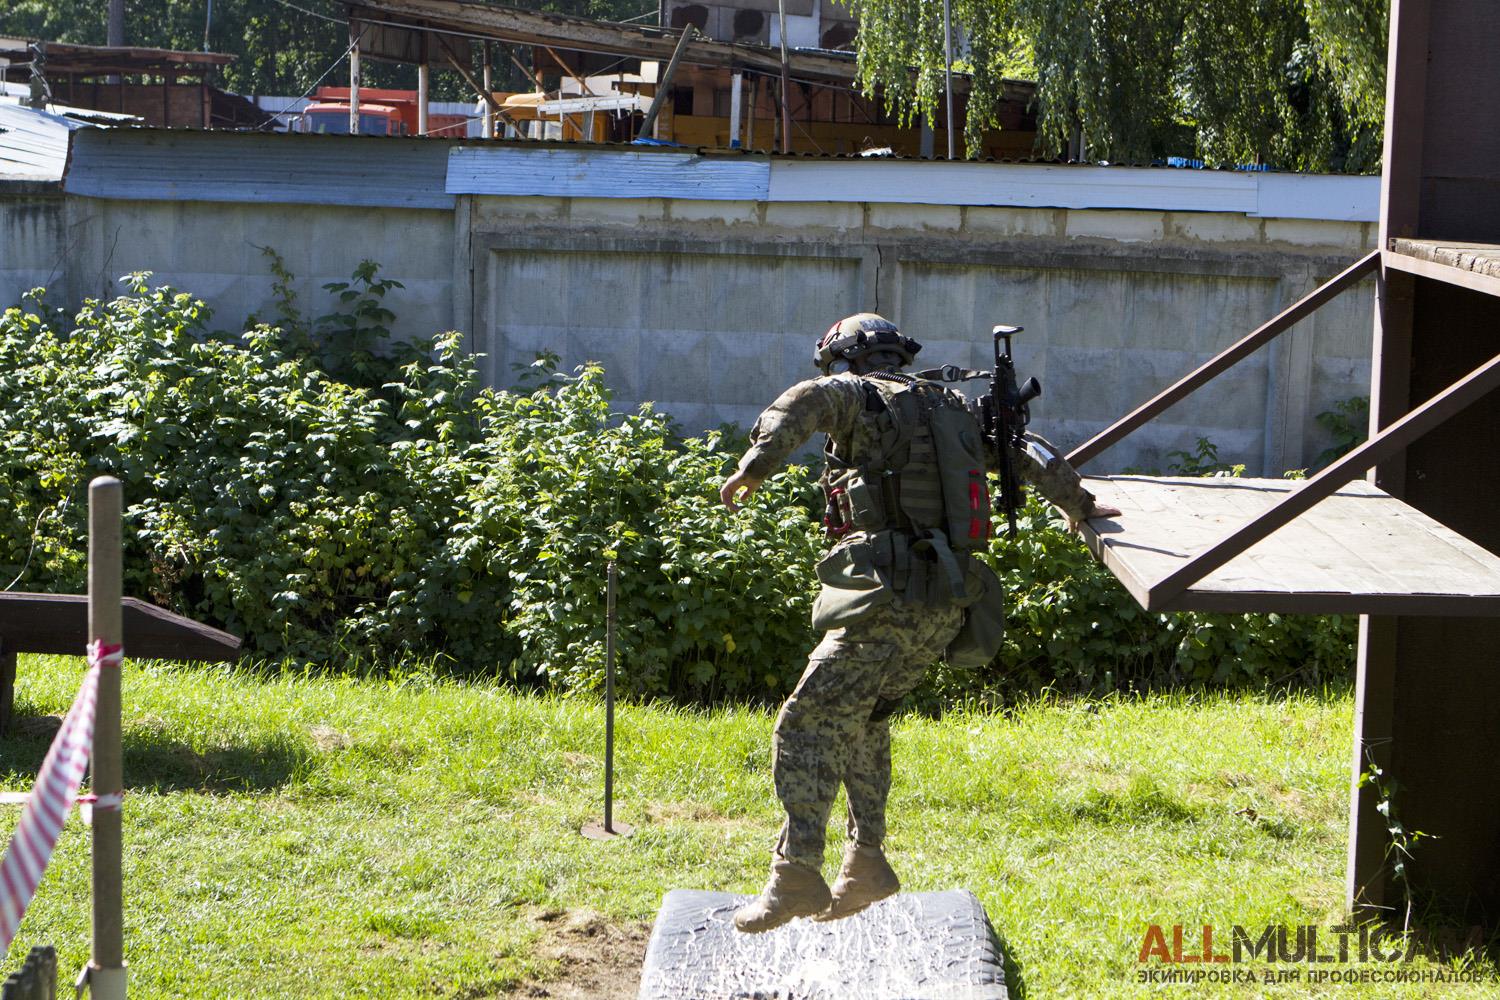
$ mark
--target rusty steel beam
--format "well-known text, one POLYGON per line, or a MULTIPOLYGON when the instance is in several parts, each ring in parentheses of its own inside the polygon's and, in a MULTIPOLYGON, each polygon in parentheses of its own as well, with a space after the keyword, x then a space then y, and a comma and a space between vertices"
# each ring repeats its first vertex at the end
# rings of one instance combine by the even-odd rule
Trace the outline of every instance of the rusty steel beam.
POLYGON ((1194 584, 1315 505, 1341 487, 1402 450, 1429 431, 1500 386, 1500 355, 1495 356, 1334 462, 1252 521, 1234 530, 1148 589, 1147 610, 1157 610, 1167 605, 1194 584))
MULTIPOLYGON (((670 60, 680 34, 674 29, 609 22, 547 12, 525 10, 457 0, 366 0, 348 5, 349 17, 418 30, 439 30, 519 44, 625 56, 662 61, 670 60)), ((699 36, 686 58, 688 64, 734 69, 745 68, 780 73, 780 58, 773 47, 722 42, 699 36)), ((858 78, 856 60, 808 52, 792 52, 789 61, 793 75, 852 82, 858 78)))
POLYGON ((1068 454, 1067 461, 1076 467, 1090 460, 1246 357, 1312 313, 1375 269, 1382 257, 1376 249, 1210 360, 1125 416, 1068 454))

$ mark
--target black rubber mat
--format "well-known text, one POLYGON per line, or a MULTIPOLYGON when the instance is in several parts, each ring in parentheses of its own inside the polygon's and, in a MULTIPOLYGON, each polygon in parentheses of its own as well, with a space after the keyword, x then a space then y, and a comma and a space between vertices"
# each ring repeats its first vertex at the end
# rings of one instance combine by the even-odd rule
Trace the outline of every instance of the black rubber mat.
POLYGON ((742 934, 731 922, 733 911, 751 897, 694 890, 671 890, 665 895, 652 932, 642 972, 639 1000, 1008 1000, 1000 947, 979 899, 965 890, 899 894, 847 919, 823 923, 803 918, 763 934, 742 934))

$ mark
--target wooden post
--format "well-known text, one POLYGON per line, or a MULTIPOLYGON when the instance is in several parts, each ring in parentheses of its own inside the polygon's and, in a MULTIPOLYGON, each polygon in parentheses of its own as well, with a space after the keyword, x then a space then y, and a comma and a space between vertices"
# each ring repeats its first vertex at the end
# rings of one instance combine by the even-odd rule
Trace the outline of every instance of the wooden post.
POLYGON ((56 951, 52 946, 32 948, 20 969, 11 974, 0 988, 0 1000, 56 1000, 56 951))
MULTIPOLYGON (((92 1000, 123 1000, 126 995, 126 969, 123 956, 122 808, 95 808, 92 818, 93 922, 92 958, 87 972, 92 1000)), ((110 647, 122 642, 122 551, 121 540, 122 492, 120 480, 106 476, 92 480, 89 490, 89 636, 110 647)), ((92 761, 92 792, 99 797, 120 795, 123 789, 121 753, 121 669, 107 666, 100 671, 92 761)))
POLYGON ((7 646, 4 638, 0 636, 0 737, 9 733, 13 712, 14 684, 17 660, 17 651, 7 646))
POLYGON ((760 78, 752 77, 750 92, 749 105, 746 117, 746 131, 745 148, 754 149, 754 132, 757 97, 760 86, 760 78))
POLYGON ((361 83, 360 50, 361 27, 352 18, 349 23, 350 43, 349 57, 350 61, 349 128, 349 135, 358 135, 360 131, 359 94, 361 83))

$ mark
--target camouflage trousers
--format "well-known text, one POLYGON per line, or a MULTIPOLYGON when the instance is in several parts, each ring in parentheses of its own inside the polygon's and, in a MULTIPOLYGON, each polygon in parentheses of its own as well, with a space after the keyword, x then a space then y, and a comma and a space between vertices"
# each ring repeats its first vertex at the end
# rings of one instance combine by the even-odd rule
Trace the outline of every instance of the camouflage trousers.
POLYGON ((892 777, 888 718, 876 709, 897 702, 914 688, 958 632, 963 612, 958 607, 935 607, 895 602, 880 607, 855 625, 829 631, 810 655, 807 668, 778 715, 772 742, 774 789, 787 814, 776 849, 778 857, 816 869, 822 868, 826 825, 841 781, 848 801, 847 835, 850 841, 878 847, 886 836, 885 807, 892 777))

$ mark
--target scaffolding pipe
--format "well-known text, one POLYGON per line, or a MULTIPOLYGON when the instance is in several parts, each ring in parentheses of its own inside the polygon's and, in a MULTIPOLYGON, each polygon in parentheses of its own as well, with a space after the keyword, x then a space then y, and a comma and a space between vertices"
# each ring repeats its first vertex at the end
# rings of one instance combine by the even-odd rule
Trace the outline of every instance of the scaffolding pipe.
POLYGON ((955 159, 954 111, 952 71, 953 58, 952 47, 951 12, 951 0, 944 0, 943 9, 946 112, 945 127, 947 142, 947 160, 955 159))
POLYGON ((690 24, 684 28, 666 68, 656 85, 656 92, 638 133, 638 137, 648 137, 655 123, 661 107, 669 95, 671 81, 686 47, 695 34, 696 27, 690 24))
POLYGON ((782 128, 781 129, 781 153, 791 152, 791 137, 789 103, 788 47, 785 0, 778 0, 778 9, 780 44, 780 95, 782 128))
POLYGON ((350 69, 349 104, 349 135, 358 135, 360 131, 360 116, 359 111, 361 78, 360 49, 361 27, 352 18, 349 23, 349 33, 350 37, 349 48, 350 69))
POLYGON ((732 76, 729 144, 731 149, 737 149, 741 147, 740 135, 741 125, 743 73, 735 72, 732 76))
POLYGON ((429 101, 430 79, 429 54, 429 33, 423 31, 420 47, 420 59, 417 69, 417 128, 418 134, 425 137, 429 131, 429 101))

